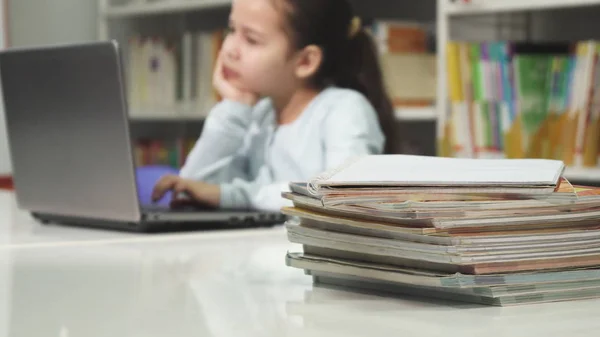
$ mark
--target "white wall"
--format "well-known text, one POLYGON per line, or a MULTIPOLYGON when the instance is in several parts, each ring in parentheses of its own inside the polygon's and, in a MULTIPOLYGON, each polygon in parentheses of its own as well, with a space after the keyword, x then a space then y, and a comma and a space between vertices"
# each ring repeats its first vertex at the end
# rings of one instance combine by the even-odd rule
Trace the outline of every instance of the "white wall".
MULTIPOLYGON (((9 173, 11 165, 8 152, 7 140, 5 120, 3 106, 2 96, 0 94, 0 175, 9 173)), ((5 44, 4 37, 5 32, 4 29, 5 25, 4 18, 4 6, 2 5, 2 1, 0 1, 0 48, 4 48, 5 44)))
POLYGON ((65 43, 89 41, 96 38, 97 6, 97 0, 53 0, 49 1, 31 0, 10 0, 9 10, 10 40, 11 46, 27 46, 41 44, 65 43))
MULTIPOLYGON (((9 1, 8 12, 9 40, 10 45, 17 47, 63 43, 82 42, 96 39, 97 5, 97 0, 6 0, 9 1)), ((0 174, 11 173, 6 134, 4 112, 0 109, 0 174)))

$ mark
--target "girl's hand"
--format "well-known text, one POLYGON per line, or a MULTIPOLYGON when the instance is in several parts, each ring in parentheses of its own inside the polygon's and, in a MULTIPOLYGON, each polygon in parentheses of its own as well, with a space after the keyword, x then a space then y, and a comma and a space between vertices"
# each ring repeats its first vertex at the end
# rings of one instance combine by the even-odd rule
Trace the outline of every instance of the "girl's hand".
POLYGON ((218 185, 209 184, 202 182, 185 179, 175 175, 168 175, 161 178, 155 186, 153 190, 152 197, 153 202, 156 202, 162 198, 167 191, 173 191, 175 195, 171 203, 175 206, 179 204, 183 204, 190 203, 190 201, 177 197, 178 194, 184 193, 194 200, 190 200, 199 204, 217 208, 220 203, 220 189, 218 185))
POLYGON ((223 66, 222 57, 221 53, 218 58, 213 76, 213 84, 221 96, 224 98, 243 103, 248 105, 253 106, 258 102, 259 98, 257 94, 250 91, 244 88, 238 87, 231 83, 226 77, 223 66))

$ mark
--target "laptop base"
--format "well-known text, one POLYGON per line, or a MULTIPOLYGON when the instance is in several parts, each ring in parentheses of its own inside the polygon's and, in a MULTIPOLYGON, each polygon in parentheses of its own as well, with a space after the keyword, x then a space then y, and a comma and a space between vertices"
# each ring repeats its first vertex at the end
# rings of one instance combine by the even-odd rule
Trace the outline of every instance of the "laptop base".
POLYGON ((161 219, 149 219, 136 222, 115 221, 99 219, 83 218, 68 216, 32 212, 31 215, 39 222, 45 225, 61 225, 74 227, 91 228, 140 233, 160 233, 209 230, 244 229, 266 227, 272 227, 283 224, 285 221, 283 217, 275 217, 258 221, 252 218, 239 218, 235 217, 214 221, 209 221, 200 219, 195 221, 184 221, 161 219))

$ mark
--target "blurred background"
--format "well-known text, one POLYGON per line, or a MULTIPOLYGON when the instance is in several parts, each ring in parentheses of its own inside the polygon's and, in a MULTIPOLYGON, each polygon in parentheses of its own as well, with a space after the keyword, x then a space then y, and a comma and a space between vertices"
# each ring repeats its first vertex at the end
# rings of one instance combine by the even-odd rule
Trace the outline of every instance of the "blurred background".
MULTIPOLYGON (((399 140, 395 147, 396 153, 486 158, 544 157, 563 159, 569 166, 567 177, 577 182, 600 183, 599 155, 600 115, 597 72, 599 23, 600 2, 586 0, 538 0, 534 1, 496 0, 354 0, 355 9, 367 29, 371 30, 379 48, 388 91, 394 101, 399 140)), ((231 0, 2 0, 2 46, 17 47, 114 39, 120 43, 126 70, 132 140, 138 166, 157 165, 180 166, 200 133, 206 113, 218 98, 210 84, 214 58, 222 40, 231 0)), ((6 140, 4 116, 0 113, 0 175, 10 175, 11 169, 6 140)))
MULTIPOLYGON (((226 24, 229 7, 226 1, 184 0, 142 1, 66 0, 39 1, 33 0, 4 0, 6 12, 4 26, 7 42, 10 47, 16 47, 81 42, 100 39, 116 39, 120 42, 128 72, 132 143, 136 149, 138 165, 161 164, 180 166, 191 146, 201 132, 204 117, 217 98, 210 87, 212 63, 226 24), (163 69, 152 69, 152 58, 156 58, 163 69)), ((376 1, 366 5, 356 0, 356 10, 362 17, 366 26, 380 32, 382 54, 388 54, 386 43, 389 20, 406 19, 401 23, 409 41, 391 47, 407 52, 404 58, 396 60, 391 57, 384 60, 388 68, 393 68, 392 62, 408 70, 415 64, 428 74, 421 86, 409 88, 412 92, 394 97, 396 103, 407 108, 404 113, 415 120, 409 128, 398 122, 399 132, 414 134, 414 139, 406 139, 400 146, 404 151, 434 153, 434 125, 433 106, 435 98, 435 69, 434 38, 435 0, 417 2, 405 1, 400 5, 388 6, 390 1, 376 1), (419 61, 417 54, 426 57, 419 61)), ((10 173, 10 163, 5 137, 3 116, 0 120, 0 174, 10 173)), ((416 83, 414 71, 411 80, 403 81, 397 77, 389 77, 389 82, 401 92, 403 83, 416 83)))

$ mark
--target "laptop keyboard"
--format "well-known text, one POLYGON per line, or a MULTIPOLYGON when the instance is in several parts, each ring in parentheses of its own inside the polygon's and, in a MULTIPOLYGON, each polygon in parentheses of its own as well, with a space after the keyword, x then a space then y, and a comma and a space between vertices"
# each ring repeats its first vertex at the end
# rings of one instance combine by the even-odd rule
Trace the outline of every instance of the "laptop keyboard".
POLYGON ((162 212, 179 213, 202 212, 212 212, 217 211, 213 208, 202 206, 188 205, 171 208, 172 207, 157 205, 144 205, 140 208, 144 211, 149 212, 162 212))

